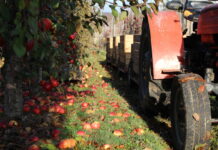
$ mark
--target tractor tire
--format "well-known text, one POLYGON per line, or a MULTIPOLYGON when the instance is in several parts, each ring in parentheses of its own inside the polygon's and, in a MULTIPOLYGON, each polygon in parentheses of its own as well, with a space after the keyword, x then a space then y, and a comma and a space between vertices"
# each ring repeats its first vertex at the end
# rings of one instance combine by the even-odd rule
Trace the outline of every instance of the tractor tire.
POLYGON ((209 142, 211 125, 211 113, 209 97, 204 84, 204 81, 199 75, 190 73, 191 74, 185 74, 179 75, 174 78, 172 89, 171 98, 171 119, 174 145, 176 150, 191 150, 199 148, 203 150, 203 149, 207 150, 209 146, 209 142))
POLYGON ((140 45, 139 58, 139 77, 138 81, 139 89, 139 104, 143 111, 148 111, 152 113, 153 113, 155 109, 154 108, 155 105, 159 100, 160 95, 162 91, 161 86, 161 81, 159 80, 155 80, 155 82, 152 78, 152 53, 151 42, 149 25, 147 16, 145 16, 143 20, 142 27, 142 32, 140 45))

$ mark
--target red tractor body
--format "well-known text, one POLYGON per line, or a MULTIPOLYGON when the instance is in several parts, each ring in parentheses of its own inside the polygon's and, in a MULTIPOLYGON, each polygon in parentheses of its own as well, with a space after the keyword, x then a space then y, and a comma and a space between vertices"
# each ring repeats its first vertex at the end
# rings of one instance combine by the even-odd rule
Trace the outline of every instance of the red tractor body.
POLYGON ((183 57, 184 59, 184 45, 183 41, 181 25, 179 17, 177 13, 173 11, 164 11, 162 12, 157 13, 159 14, 154 14, 153 13, 151 17, 148 16, 148 20, 150 29, 151 47, 152 51, 152 55, 153 75, 153 79, 162 79, 171 78, 174 76, 171 72, 182 72, 182 67, 184 62, 183 57))
POLYGON ((203 9, 199 18, 198 25, 198 34, 203 35, 211 35, 218 34, 218 4, 214 4, 214 5, 209 6, 203 9))
POLYGON ((215 119, 211 119, 211 106, 210 98, 211 96, 218 100, 217 95, 218 97, 218 5, 211 1, 201 0, 188 0, 184 1, 169 1, 166 8, 177 11, 161 11, 156 14, 149 15, 144 18, 140 45, 139 74, 138 82, 139 88, 140 105, 146 110, 154 110, 156 106, 161 103, 165 104, 169 104, 171 108, 170 112, 175 148, 177 150, 190 150, 195 149, 199 144, 202 149, 209 149, 209 141, 211 126, 215 119))

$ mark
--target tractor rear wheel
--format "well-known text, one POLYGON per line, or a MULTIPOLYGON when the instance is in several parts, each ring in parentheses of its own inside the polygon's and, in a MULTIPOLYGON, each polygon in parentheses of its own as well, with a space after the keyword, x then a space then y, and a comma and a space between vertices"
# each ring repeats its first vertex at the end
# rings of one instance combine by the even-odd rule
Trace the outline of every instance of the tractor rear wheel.
POLYGON ((198 75, 189 73, 191 74, 183 74, 175 77, 172 88, 171 99, 171 103, 172 109, 171 114, 172 114, 171 118, 174 140, 174 145, 176 150, 192 150, 198 147, 202 147, 203 149, 208 150, 211 125, 210 120, 211 122, 211 114, 209 97, 204 84, 204 80, 198 75))

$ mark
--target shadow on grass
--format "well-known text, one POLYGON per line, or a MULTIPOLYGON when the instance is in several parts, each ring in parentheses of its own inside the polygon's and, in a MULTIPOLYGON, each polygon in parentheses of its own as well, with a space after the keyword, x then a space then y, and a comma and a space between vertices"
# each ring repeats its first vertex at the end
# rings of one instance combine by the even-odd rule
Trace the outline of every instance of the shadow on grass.
POLYGON ((134 85, 130 88, 127 81, 127 75, 117 70, 117 68, 107 65, 105 61, 101 61, 100 64, 110 73, 111 77, 112 78, 103 78, 104 81, 111 84, 112 87, 116 89, 123 98, 128 102, 131 107, 130 109, 131 109, 134 111, 145 121, 149 128, 162 137, 171 148, 172 146, 172 140, 170 128, 167 124, 156 118, 159 116, 163 116, 160 118, 167 119, 169 119, 167 115, 166 117, 166 113, 160 113, 167 110, 167 108, 159 108, 163 111, 157 113, 156 115, 145 112, 144 111, 140 109, 138 102, 138 89, 137 85, 134 85))

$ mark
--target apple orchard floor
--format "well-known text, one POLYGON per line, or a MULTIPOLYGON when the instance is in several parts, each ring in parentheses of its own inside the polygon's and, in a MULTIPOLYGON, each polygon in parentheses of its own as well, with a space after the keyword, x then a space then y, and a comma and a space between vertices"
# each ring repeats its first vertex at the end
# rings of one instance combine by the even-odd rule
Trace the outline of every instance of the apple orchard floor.
POLYGON ((169 133, 170 125, 169 121, 159 116, 148 118, 149 114, 145 114, 138 109, 137 105, 137 87, 130 89, 127 85, 125 76, 119 74, 111 68, 105 65, 105 51, 92 51, 88 59, 90 65, 83 68, 86 72, 84 80, 78 84, 63 84, 58 87, 53 92, 43 92, 40 88, 36 95, 32 93, 25 95, 24 112, 24 118, 17 120, 5 120, 1 116, 0 123, 0 149, 25 150, 23 149, 33 150, 37 150, 41 149, 46 150, 71 149, 76 150, 113 150, 117 149, 130 150, 166 150, 171 149, 169 145, 172 141, 169 133))

